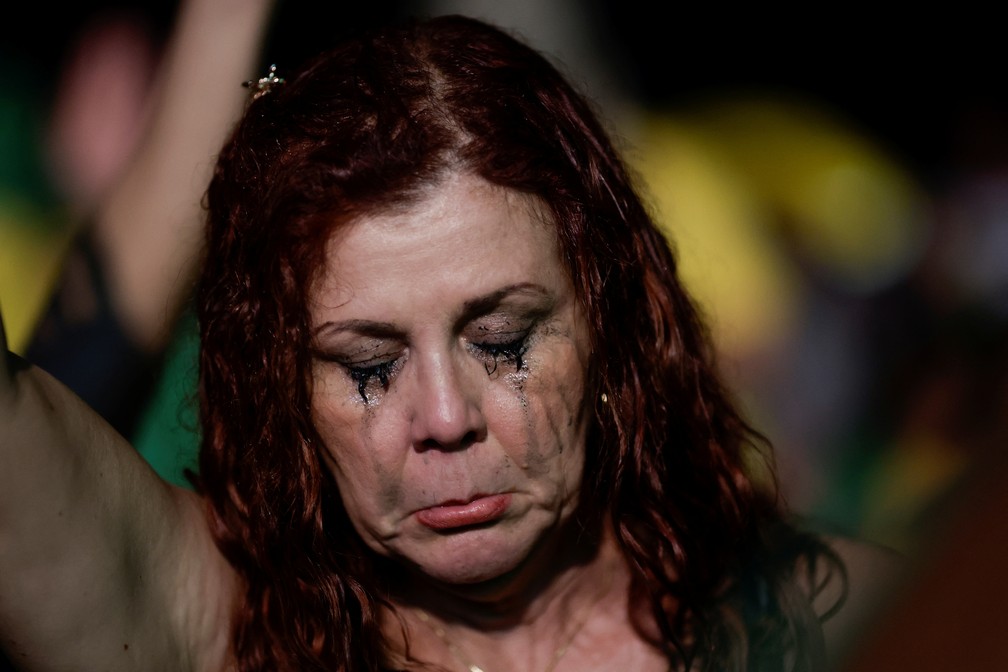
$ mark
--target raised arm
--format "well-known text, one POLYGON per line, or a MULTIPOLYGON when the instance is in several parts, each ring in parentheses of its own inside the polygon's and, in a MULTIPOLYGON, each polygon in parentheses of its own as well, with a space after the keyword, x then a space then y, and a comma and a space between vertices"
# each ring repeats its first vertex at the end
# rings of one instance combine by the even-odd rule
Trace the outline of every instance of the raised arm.
MULTIPOLYGON (((233 574, 212 543, 197 496, 162 482, 125 440, 57 380, 8 352, 5 338, 0 338, 0 647, 19 669, 156 670, 221 670, 226 660, 233 574)), ((94 234, 123 325, 143 348, 158 349, 188 289, 188 280, 198 255, 202 217, 200 203, 216 153, 247 96, 239 82, 249 79, 274 0, 183 0, 161 74, 149 131, 124 176, 98 209, 94 234)))
POLYGON ((94 220, 94 236, 119 321, 138 347, 155 352, 163 346, 188 291, 201 246, 203 217, 201 200, 209 182, 216 156, 249 95, 240 82, 257 77, 256 61, 276 0, 182 0, 175 24, 155 86, 149 127, 124 175, 99 206, 94 220))
POLYGON ((29 670, 221 670, 225 661, 233 576, 211 541, 196 495, 163 483, 123 439, 56 380, 8 352, 4 338, 0 358, 0 643, 15 666, 29 670))

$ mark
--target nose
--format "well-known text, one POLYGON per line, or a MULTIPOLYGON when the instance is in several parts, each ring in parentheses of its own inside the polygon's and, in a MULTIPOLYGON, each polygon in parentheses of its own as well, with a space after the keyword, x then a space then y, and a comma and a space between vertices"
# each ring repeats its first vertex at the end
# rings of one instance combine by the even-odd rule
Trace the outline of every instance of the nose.
POLYGON ((422 360, 417 366, 412 421, 412 437, 414 447, 418 450, 434 450, 451 451, 466 448, 484 439, 486 435, 486 424, 481 405, 479 390, 475 380, 469 378, 462 364, 454 361, 450 352, 446 352, 422 360))

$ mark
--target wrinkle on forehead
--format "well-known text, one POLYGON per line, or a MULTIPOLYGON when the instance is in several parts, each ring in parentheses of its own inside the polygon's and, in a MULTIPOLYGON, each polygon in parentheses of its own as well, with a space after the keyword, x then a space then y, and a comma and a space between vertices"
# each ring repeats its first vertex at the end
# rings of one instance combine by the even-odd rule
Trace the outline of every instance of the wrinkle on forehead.
MULTIPOLYGON (((414 197, 400 199, 361 213, 345 222, 335 225, 327 241, 323 265, 310 289, 311 305, 315 305, 315 300, 321 292, 336 297, 337 301, 328 307, 340 307, 353 299, 353 289, 340 279, 338 260, 343 243, 356 228, 363 226, 379 226, 395 230, 418 211, 450 214, 456 206, 457 195, 452 187, 459 182, 478 180, 466 189, 470 195, 485 192, 492 196, 502 197, 510 213, 507 222, 513 224, 526 216, 528 221, 549 231, 559 253, 559 241, 553 215, 546 203, 538 196, 492 183, 473 173, 453 171, 417 190, 414 197)), ((564 274, 569 276, 569 271, 563 263, 562 255, 557 255, 558 266, 564 274)))

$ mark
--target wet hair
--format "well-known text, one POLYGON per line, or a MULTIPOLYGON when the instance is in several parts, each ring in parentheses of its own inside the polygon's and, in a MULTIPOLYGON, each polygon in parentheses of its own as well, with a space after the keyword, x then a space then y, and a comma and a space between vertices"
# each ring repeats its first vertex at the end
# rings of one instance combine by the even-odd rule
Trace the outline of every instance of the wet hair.
POLYGON ((320 461, 321 441, 312 423, 309 291, 323 268, 326 243, 336 227, 360 216, 414 203, 452 173, 468 173, 540 200, 555 225, 562 258, 587 318, 593 355, 594 417, 588 441, 584 491, 596 494, 585 508, 598 521, 609 520, 632 573, 635 599, 654 618, 633 621, 677 669, 730 670, 812 669, 822 652, 818 619, 807 607, 821 577, 843 569, 826 547, 788 524, 773 480, 752 465, 769 461, 768 447, 740 418, 720 380, 707 333, 676 272, 676 259, 635 190, 635 185, 589 104, 544 57, 495 27, 463 17, 442 17, 389 27, 346 42, 313 59, 250 105, 219 158, 208 196, 208 241, 199 290, 201 417, 204 429, 199 486, 206 499, 216 541, 243 581, 231 638, 238 670, 375 670, 386 664, 378 614, 389 589, 343 510, 335 481, 320 461))

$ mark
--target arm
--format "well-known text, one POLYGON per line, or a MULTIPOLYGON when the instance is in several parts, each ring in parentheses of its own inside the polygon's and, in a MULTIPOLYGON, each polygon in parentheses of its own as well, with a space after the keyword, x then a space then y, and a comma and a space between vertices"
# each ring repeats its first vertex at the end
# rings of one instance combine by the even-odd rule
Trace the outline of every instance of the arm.
POLYGON ((216 153, 240 115, 248 95, 241 82, 253 78, 258 51, 276 0, 182 0, 155 89, 148 129, 122 179, 116 183, 95 214, 94 237, 110 289, 113 306, 125 330, 142 350, 157 351, 164 345, 172 325, 189 290, 202 242, 202 197, 209 182, 216 153))
POLYGON ((124 170, 85 220, 64 260, 63 273, 46 312, 22 354, 66 384, 124 435, 132 438, 149 400, 165 348, 190 290, 202 243, 203 215, 201 203, 217 153, 249 96, 240 83, 253 77, 255 60, 277 0, 181 0, 148 105, 150 110, 143 134, 124 170))
MULTIPOLYGON (((165 484, 115 431, 58 381, 7 352, 6 342, 0 339, 0 644, 14 663, 27 669, 221 670, 226 659, 234 575, 213 545, 196 495, 165 484)), ((168 50, 148 132, 130 166, 97 211, 93 235, 103 260, 119 318, 141 348, 159 349, 188 290, 189 278, 198 256, 202 216, 199 205, 216 153, 248 94, 239 84, 254 75, 250 72, 274 0, 183 0, 168 50)))
POLYGON ((7 352, 4 338, 0 340, 0 453, 0 640, 12 661, 29 669, 162 670, 220 670, 224 666, 228 643, 228 622, 233 589, 233 574, 214 546, 195 495, 162 483, 128 444, 57 381, 7 352))

